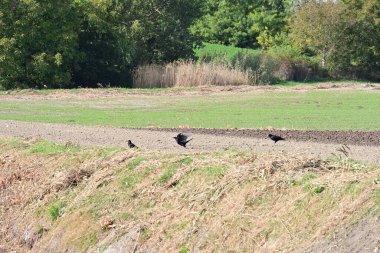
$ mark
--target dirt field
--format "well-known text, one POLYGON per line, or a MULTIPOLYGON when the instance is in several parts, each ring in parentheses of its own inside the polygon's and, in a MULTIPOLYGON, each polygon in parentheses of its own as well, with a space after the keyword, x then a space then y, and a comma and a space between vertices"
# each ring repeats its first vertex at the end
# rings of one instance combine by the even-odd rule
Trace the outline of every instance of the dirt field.
POLYGON ((291 131, 269 130, 228 130, 206 129, 128 129, 112 127, 100 127, 74 126, 61 124, 39 123, 11 121, 0 121, 0 137, 30 137, 47 139, 61 143, 69 142, 83 146, 96 146, 127 147, 127 142, 129 138, 139 147, 147 150, 176 151, 184 153, 188 152, 211 151, 229 149, 235 149, 260 153, 294 153, 309 157, 327 158, 334 155, 345 156, 338 149, 344 144, 348 145, 350 149, 348 156, 354 159, 373 164, 380 164, 380 132, 346 132, 326 131, 322 132, 312 131, 291 131), (173 136, 181 131, 193 133, 192 140, 186 150, 175 143, 173 136), (275 144, 265 136, 269 133, 275 133, 280 134, 288 140, 275 144))

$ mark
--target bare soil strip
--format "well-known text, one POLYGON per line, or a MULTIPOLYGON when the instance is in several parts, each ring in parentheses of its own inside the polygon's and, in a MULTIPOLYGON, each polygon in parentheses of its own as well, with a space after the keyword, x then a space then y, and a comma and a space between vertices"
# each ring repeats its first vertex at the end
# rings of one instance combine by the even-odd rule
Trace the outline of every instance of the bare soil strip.
MULTIPOLYGON (((260 153, 295 153, 304 155, 306 157, 316 157, 325 159, 334 155, 345 157, 338 149, 344 144, 349 145, 350 151, 348 155, 350 158, 373 164, 380 164, 380 145, 366 146, 377 142, 358 142, 363 145, 353 145, 354 141, 337 143, 339 139, 327 134, 329 132, 313 132, 325 136, 325 139, 319 138, 313 139, 321 142, 303 141, 295 140, 296 132, 290 132, 286 135, 287 132, 263 130, 221 130, 213 131, 206 129, 166 129, 129 129, 113 127, 101 127, 79 126, 60 124, 43 123, 10 121, 0 121, 0 137, 6 137, 41 138, 63 143, 70 142, 82 146, 128 147, 127 142, 130 138, 138 146, 143 149, 150 150, 185 153, 190 152, 213 151, 228 149, 235 149, 260 153), (177 145, 173 138, 177 132, 187 132, 188 130, 193 132, 192 140, 186 149, 177 145), (281 133, 287 140, 275 144, 265 136, 270 132, 275 133, 281 133), (330 138, 336 140, 335 143, 326 143, 330 138)), ((373 132, 369 134, 371 140, 375 139, 380 134, 377 132, 373 132)), ((359 136, 351 139, 347 138, 346 140, 355 140, 361 136, 358 132, 354 132, 353 136, 359 136)), ((311 133, 305 133, 305 140, 310 140, 311 133)), ((347 133, 343 132, 337 132, 344 137, 347 133)), ((368 138, 363 132, 363 139, 368 138)), ((300 131, 298 134, 302 136, 300 131)))
MULTIPOLYGON (((189 128, 185 130, 197 134, 209 134, 217 136, 226 136, 252 138, 267 138, 268 133, 270 133, 282 136, 288 140, 306 142, 330 143, 335 144, 357 145, 370 146, 380 146, 380 131, 370 131, 366 132, 362 131, 328 131, 298 130, 289 130, 267 129, 259 130, 261 129, 218 129, 196 128, 189 128)), ((150 128, 154 131, 177 132, 185 131, 184 130, 183 128, 150 128)))

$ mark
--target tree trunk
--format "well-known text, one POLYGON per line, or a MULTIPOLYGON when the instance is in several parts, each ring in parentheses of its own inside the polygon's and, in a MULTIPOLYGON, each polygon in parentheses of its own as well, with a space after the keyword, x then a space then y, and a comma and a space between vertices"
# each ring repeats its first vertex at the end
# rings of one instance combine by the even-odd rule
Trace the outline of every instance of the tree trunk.
POLYGON ((322 53, 322 60, 321 64, 323 68, 325 67, 326 63, 326 53, 324 50, 322 53))

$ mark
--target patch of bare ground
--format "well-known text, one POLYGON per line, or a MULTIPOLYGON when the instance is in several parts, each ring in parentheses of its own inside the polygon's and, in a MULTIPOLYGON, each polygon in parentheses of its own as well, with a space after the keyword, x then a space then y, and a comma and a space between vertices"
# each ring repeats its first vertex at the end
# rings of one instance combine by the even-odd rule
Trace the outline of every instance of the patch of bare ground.
POLYGON ((334 156, 346 156, 353 159, 369 163, 380 164, 380 132, 355 132, 325 131, 264 130, 236 129, 192 129, 188 128, 166 129, 149 128, 143 129, 131 129, 112 127, 95 127, 45 123, 10 121, 0 121, 0 136, 7 137, 30 137, 47 139, 61 143, 70 142, 82 146, 128 147, 127 142, 130 138, 136 145, 145 150, 190 153, 205 151, 220 151, 228 149, 233 149, 245 151, 252 151, 258 153, 299 153, 305 156, 325 159, 334 156), (176 144, 173 138, 178 132, 193 132, 193 139, 186 149, 176 144), (282 135, 287 140, 276 144, 267 138, 268 132, 282 135), (342 145, 348 145, 347 153, 341 153, 342 145))
MULTIPOLYGON (((218 136, 226 136, 252 138, 267 138, 268 133, 284 136, 287 140, 303 142, 332 143, 339 144, 374 146, 380 146, 380 131, 326 131, 304 130, 259 129, 218 129, 196 128, 187 128, 184 130, 197 134, 208 134, 218 136)), ((179 132, 183 131, 183 128, 153 128, 148 128, 153 131, 174 132, 179 132)))
POLYGON ((334 231, 330 238, 326 239, 319 240, 315 242, 307 248, 298 252, 310 253, 333 252, 340 253, 351 252, 374 253, 380 252, 380 216, 376 216, 374 217, 370 217, 359 221, 354 224, 349 226, 345 226, 341 227, 334 231), (365 244, 362 243, 364 240, 365 244))
MULTIPOLYGON (((380 209, 379 188, 380 172, 378 167, 371 167, 346 159, 325 160, 305 157, 300 154, 260 154, 236 151, 200 152, 184 154, 180 152, 156 152, 134 149, 113 150, 100 148, 79 148, 70 143, 56 146, 54 150, 40 148, 44 145, 53 145, 37 139, 20 140, 16 139, 7 140, 1 139, 0 146, 0 248, 6 251, 27 252, 110 252, 152 252, 290 252, 313 247, 316 241, 327 240, 340 227, 356 229, 355 224, 362 224, 362 230, 376 231, 369 221, 373 222, 380 209)), ((355 246, 375 250, 377 245, 372 236, 359 236, 355 246)))

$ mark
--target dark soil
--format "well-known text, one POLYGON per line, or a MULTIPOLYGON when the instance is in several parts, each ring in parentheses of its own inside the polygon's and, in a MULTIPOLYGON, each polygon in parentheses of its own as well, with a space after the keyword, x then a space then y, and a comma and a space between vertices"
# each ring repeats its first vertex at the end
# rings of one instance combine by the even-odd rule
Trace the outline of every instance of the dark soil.
POLYGON ((380 131, 373 131, 369 132, 359 131, 316 131, 312 130, 308 131, 294 130, 267 130, 245 129, 218 129, 196 128, 150 128, 148 129, 153 131, 174 132, 190 132, 194 134, 207 134, 219 136, 244 137, 251 138, 267 138, 268 134, 270 133, 281 136, 287 140, 306 142, 311 142, 352 145, 371 146, 380 146, 380 131))
POLYGON ((137 129, 97 126, 85 126, 15 121, 4 121, 0 120, 0 137, 42 138, 65 144, 67 142, 82 146, 99 146, 128 148, 128 140, 132 140, 139 148, 153 151, 178 152, 184 153, 193 152, 213 151, 231 149, 259 153, 279 153, 300 154, 306 157, 320 158, 325 159, 333 156, 346 157, 372 164, 380 164, 380 132, 362 132, 302 131, 267 130, 231 129, 201 129, 181 128, 165 129, 151 128, 137 129), (185 148, 178 145, 173 138, 178 132, 192 132, 191 141, 185 148), (267 137, 269 133, 281 135, 287 140, 275 143, 267 137), (343 143, 348 145, 348 152, 342 150, 343 143))

